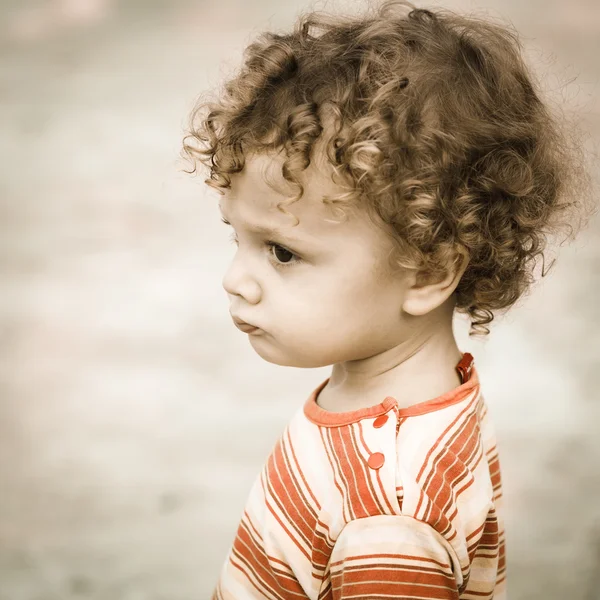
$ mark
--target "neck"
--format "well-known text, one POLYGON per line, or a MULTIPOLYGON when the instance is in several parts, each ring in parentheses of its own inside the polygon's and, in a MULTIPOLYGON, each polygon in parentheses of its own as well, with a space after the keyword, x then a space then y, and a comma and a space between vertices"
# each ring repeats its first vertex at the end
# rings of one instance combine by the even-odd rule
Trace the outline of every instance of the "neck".
POLYGON ((436 327, 405 340, 375 355, 357 360, 347 361, 333 365, 331 375, 328 383, 319 396, 319 404, 322 408, 336 412, 343 412, 377 404, 389 395, 397 399, 400 407, 404 407, 435 398, 453 389, 462 383, 459 375, 455 368, 462 356, 453 334, 451 319, 446 326, 440 329, 439 320, 436 327))

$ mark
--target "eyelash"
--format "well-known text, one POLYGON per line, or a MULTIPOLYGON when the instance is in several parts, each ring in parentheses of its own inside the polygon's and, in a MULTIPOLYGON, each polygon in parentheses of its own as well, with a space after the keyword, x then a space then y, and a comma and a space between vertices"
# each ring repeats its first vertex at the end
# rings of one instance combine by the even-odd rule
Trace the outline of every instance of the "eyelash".
MULTIPOLYGON (((292 255, 293 259, 286 263, 272 261, 276 268, 287 268, 298 264, 303 262, 301 258, 287 248, 279 244, 272 241, 268 241, 264 244, 270 248, 278 247, 292 255)), ((229 236, 229 241, 238 243, 234 232, 229 236)), ((221 217, 221 222, 227 225, 232 225, 225 219, 221 217)), ((270 258, 275 257, 270 251, 269 254, 270 258)))

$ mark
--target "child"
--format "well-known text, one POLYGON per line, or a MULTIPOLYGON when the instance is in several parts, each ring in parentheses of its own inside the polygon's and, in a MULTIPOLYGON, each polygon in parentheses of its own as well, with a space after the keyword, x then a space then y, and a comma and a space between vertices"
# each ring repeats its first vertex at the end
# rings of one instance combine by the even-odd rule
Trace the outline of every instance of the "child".
POLYGON ((213 600, 253 599, 506 598, 506 567, 501 478, 495 435, 472 354, 459 350, 451 327, 455 310, 471 316, 471 334, 488 334, 494 311, 512 306, 529 285, 531 263, 544 249, 545 233, 569 223, 565 211, 581 205, 564 197, 584 197, 586 178, 559 124, 539 97, 520 54, 518 38, 504 27, 442 10, 422 10, 405 1, 386 1, 372 14, 347 19, 315 12, 303 17, 290 34, 266 33, 247 48, 244 69, 226 85, 222 100, 199 106, 183 146, 188 156, 212 169, 206 183, 220 192, 223 221, 234 228, 237 252, 223 280, 233 320, 263 359, 279 365, 310 368, 332 365, 331 375, 307 396, 278 441, 253 486, 236 535, 213 594, 213 600), (206 105, 209 114, 197 119, 206 105))

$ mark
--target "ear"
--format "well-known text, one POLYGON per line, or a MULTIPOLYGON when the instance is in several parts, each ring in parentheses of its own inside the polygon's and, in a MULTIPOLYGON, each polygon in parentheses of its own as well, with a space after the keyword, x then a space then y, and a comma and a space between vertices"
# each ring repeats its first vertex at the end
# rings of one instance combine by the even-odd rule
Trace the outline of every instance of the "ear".
POLYGON ((421 271, 412 272, 409 276, 409 284, 406 289, 402 307, 405 312, 414 316, 424 315, 432 311, 444 303, 456 289, 461 278, 465 271, 470 259, 466 249, 457 247, 448 261, 448 266, 441 280, 434 281, 421 271))

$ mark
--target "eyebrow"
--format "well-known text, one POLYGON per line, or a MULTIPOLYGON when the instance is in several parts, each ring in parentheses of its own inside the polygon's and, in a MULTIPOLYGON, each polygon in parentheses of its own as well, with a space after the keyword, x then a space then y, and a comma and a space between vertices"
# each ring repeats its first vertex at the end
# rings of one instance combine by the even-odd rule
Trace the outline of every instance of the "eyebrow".
MULTIPOLYGON (((289 241, 293 243, 305 243, 309 240, 291 236, 277 228, 270 227, 258 224, 252 224, 244 223, 250 231, 280 238, 280 239, 289 241)), ((228 221, 225 215, 221 206, 219 204, 219 209, 223 218, 228 221)))

